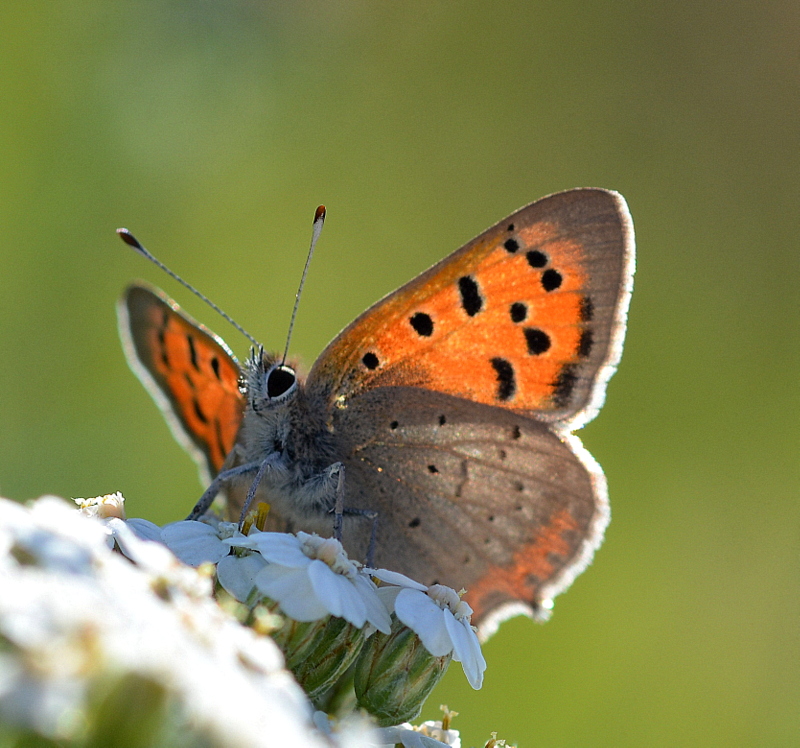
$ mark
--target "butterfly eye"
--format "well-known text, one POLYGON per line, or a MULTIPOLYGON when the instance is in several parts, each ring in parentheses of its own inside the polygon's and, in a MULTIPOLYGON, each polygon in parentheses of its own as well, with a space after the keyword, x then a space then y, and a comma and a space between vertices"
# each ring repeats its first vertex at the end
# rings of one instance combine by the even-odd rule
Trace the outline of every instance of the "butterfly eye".
POLYGON ((266 379, 266 387, 267 395, 270 400, 279 400, 283 399, 296 389, 297 383, 296 373, 291 367, 283 365, 273 367, 267 374, 266 379))

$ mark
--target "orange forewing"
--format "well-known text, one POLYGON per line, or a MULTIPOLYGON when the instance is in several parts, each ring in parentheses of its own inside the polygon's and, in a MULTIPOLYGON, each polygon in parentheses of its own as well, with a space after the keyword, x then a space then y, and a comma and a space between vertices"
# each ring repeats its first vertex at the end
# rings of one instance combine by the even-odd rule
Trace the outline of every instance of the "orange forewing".
POLYGON ((548 411, 556 408, 555 397, 561 371, 581 357, 581 341, 586 325, 583 313, 587 277, 583 245, 563 235, 561 227, 549 221, 539 221, 524 226, 526 209, 521 210, 375 305, 338 336, 320 357, 311 374, 310 379, 336 381, 334 392, 352 393, 363 388, 386 385, 419 386, 478 402, 520 411, 548 411), (499 398, 497 358, 512 366, 514 391, 509 397, 499 398), (532 354, 524 329, 545 332, 545 350, 532 354), (409 321, 416 314, 427 315, 434 323, 431 335, 420 335, 409 321), (525 248, 541 249, 547 258, 546 266, 534 267, 525 248), (470 297, 465 298, 459 283, 475 284, 471 310, 480 303, 480 309, 470 316, 470 297), (548 270, 556 272, 559 286, 547 292, 542 282, 548 270), (512 317, 512 305, 525 305, 525 318, 516 322, 512 317), (370 371, 363 363, 366 354, 373 354, 379 365, 370 371), (519 249, 511 252, 505 245, 512 236, 519 249))
POLYGON ((130 363, 156 399, 166 410, 172 426, 178 426, 177 436, 185 443, 187 436, 195 452, 199 449, 211 473, 218 472, 234 445, 243 415, 244 398, 239 388, 240 370, 233 356, 222 341, 201 325, 184 314, 169 298, 143 285, 131 285, 123 298, 121 312, 128 319, 121 326, 130 363))

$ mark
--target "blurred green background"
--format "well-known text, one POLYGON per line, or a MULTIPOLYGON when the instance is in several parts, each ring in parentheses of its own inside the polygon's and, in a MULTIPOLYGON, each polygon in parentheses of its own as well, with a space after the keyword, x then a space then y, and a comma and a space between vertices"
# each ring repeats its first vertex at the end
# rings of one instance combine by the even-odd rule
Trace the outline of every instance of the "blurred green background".
POLYGON ((492 729, 521 746, 787 746, 800 744, 800 503, 798 499, 798 354, 800 266, 800 5, 796 2, 405 2, 65 2, 3 3, 0 23, 0 493, 21 500, 45 493, 86 497, 121 489, 131 514, 163 522, 182 517, 200 493, 194 465, 173 441, 157 409, 125 364, 116 333, 114 302, 130 278, 150 278, 217 331, 243 356, 246 342, 201 304, 122 245, 113 230, 125 224, 157 255, 210 296, 269 347, 282 347, 316 205, 324 201, 330 212, 301 306, 292 348, 309 364, 332 336, 364 308, 514 209, 547 193, 578 186, 612 187, 626 195, 637 227, 638 267, 626 351, 602 414, 582 436, 609 476, 613 519, 595 563, 561 599, 545 627, 520 618, 506 624, 485 648, 489 669, 483 691, 473 693, 456 665, 430 700, 425 716, 436 717, 439 702, 456 709, 465 746, 483 744, 492 729))

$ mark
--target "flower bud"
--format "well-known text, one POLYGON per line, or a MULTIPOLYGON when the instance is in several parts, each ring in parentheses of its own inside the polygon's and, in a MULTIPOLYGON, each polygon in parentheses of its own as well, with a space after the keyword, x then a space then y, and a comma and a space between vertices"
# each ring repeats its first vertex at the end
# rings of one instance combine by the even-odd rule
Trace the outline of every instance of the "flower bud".
POLYGON ((414 718, 419 714, 428 695, 446 671, 452 658, 452 653, 439 657, 431 655, 414 632, 393 616, 391 633, 387 635, 377 632, 367 641, 356 663, 354 686, 358 704, 375 717, 380 727, 396 725, 414 718))
POLYGON ((285 655, 287 668, 291 671, 312 701, 333 686, 350 666, 361 650, 365 640, 365 632, 339 617, 329 616, 312 622, 299 622, 284 616, 284 624, 270 634, 285 655))

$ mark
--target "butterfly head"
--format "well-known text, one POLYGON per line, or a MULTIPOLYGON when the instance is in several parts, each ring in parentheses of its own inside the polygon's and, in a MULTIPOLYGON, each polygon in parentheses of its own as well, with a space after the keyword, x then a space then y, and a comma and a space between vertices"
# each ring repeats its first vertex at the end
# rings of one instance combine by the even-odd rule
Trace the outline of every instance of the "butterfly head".
POLYGON ((250 407, 256 414, 264 414, 269 411, 281 410, 294 400, 298 390, 299 382, 296 370, 291 366, 282 362, 276 357, 259 348, 258 350, 253 349, 246 367, 244 382, 244 389, 247 395, 250 407))
MULTIPOLYGON (((258 349, 253 351, 244 368, 242 390, 246 399, 239 441, 245 460, 257 463, 270 454, 281 454, 281 467, 296 472, 295 478, 300 486, 310 475, 317 474, 335 462, 334 436, 326 421, 328 412, 320 398, 306 389, 304 380, 293 363, 284 362, 281 358, 258 349)), ((302 492, 292 500, 301 504, 306 495, 302 492)), ((274 495, 269 503, 274 503, 278 500, 274 495)))

